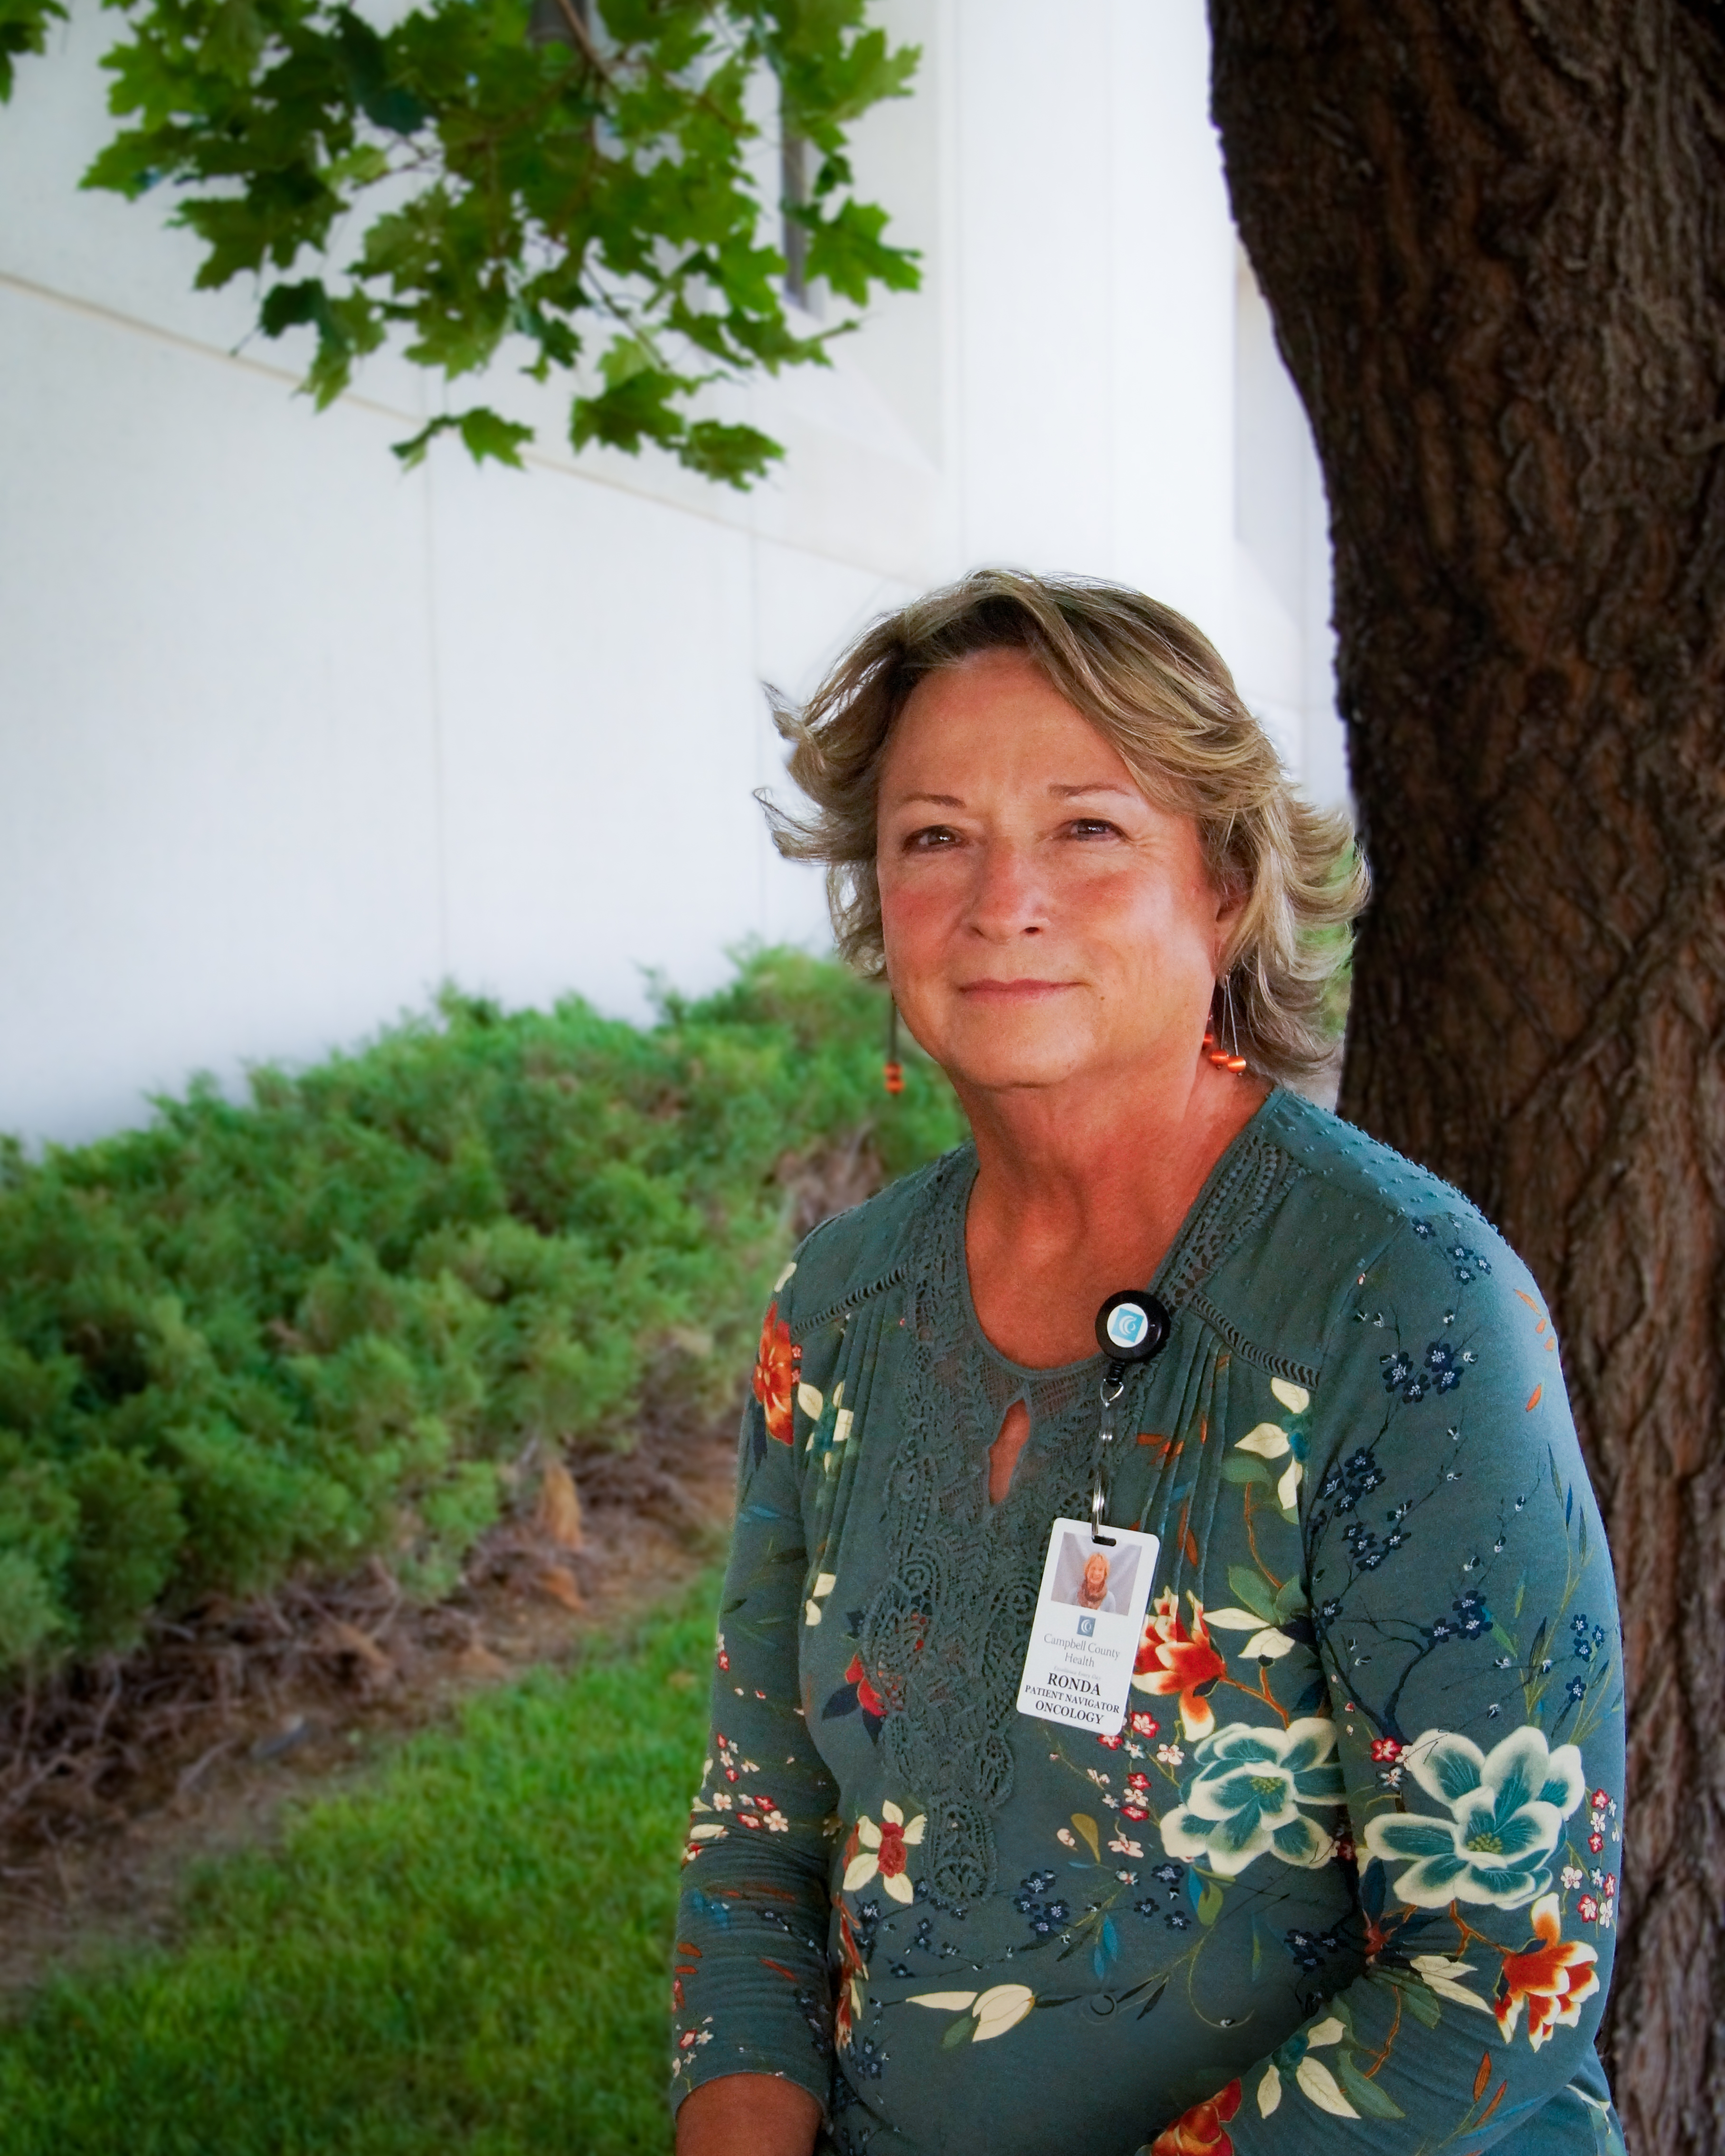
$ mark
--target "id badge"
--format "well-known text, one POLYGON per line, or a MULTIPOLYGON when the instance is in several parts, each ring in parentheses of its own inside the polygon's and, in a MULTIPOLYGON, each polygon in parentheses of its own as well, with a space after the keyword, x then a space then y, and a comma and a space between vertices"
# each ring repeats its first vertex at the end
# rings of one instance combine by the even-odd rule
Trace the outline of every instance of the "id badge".
POLYGON ((1130 1686, 1159 1549, 1157 1535, 1106 1526, 1094 1539, 1091 1521, 1057 1518, 1053 1525, 1017 1701, 1018 1711, 1036 1718, 1109 1736, 1119 1731, 1126 1721, 1130 1686))

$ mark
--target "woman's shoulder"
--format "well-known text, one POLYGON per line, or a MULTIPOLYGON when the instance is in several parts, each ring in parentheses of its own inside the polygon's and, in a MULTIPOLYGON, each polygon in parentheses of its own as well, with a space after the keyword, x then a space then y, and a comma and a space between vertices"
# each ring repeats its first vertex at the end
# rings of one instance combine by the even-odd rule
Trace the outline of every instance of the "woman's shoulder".
POLYGON ((811 1231, 793 1253, 790 1271, 782 1278, 782 1306, 793 1336, 813 1331, 843 1311, 896 1283, 907 1270, 912 1240, 957 1179, 964 1179, 973 1151, 968 1145, 958 1147, 889 1184, 870 1199, 824 1221, 811 1231))
POLYGON ((1263 1177, 1267 1202, 1194 1297, 1274 1363, 1316 1373, 1323 1367, 1339 1323, 1371 1301, 1409 1295, 1421 1302, 1465 1286, 1476 1309, 1511 1297, 1525 1306, 1533 1283, 1520 1260, 1478 1208, 1460 1190, 1363 1131, 1296 1095, 1278 1091, 1255 1120, 1255 1136, 1276 1158, 1276 1174, 1263 1177))
POLYGON ((1256 1122, 1266 1141, 1276 1147, 1309 1183, 1308 1198, 1327 1211, 1380 1214, 1386 1221, 1433 1212, 1454 1212, 1495 1233, 1466 1196, 1425 1167, 1334 1113, 1296 1094, 1280 1088, 1267 1101, 1256 1122))

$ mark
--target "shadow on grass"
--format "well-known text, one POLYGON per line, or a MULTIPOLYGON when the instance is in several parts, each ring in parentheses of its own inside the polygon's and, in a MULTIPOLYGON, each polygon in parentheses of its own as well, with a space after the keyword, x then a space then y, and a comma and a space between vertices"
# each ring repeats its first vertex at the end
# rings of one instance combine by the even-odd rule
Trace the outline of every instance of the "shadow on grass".
POLYGON ((703 1753, 716 1578, 709 1574, 674 1604, 567 1674, 541 1673, 467 1704, 454 1728, 414 1739, 362 1790, 316 1803, 290 1822, 280 1851, 223 1861, 194 1882, 179 1943, 51 1982, 0 2030, 0 2140, 12 2156, 542 2156, 553 2149, 606 2156, 669 2149, 666 2031, 669 1948, 683 1827, 703 1753))

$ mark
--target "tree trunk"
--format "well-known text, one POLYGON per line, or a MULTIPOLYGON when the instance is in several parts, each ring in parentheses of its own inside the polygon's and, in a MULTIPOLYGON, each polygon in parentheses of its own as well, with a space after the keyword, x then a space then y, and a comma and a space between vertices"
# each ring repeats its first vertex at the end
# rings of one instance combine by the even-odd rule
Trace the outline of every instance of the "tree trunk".
POLYGON ((1312 424, 1332 505, 1341 703, 1377 895, 1359 942, 1342 1111, 1468 1191, 1528 1260, 1557 1313, 1572 1398, 1611 1535, 1624 1602, 1632 1789, 1609 2056, 1631 2148, 1645 2156, 1725 2151, 1725 1357, 1719 1299, 1725 1209, 1725 804, 1720 767, 1725 605, 1725 8, 1686 0, 1212 0, 1215 101, 1235 213, 1312 424))

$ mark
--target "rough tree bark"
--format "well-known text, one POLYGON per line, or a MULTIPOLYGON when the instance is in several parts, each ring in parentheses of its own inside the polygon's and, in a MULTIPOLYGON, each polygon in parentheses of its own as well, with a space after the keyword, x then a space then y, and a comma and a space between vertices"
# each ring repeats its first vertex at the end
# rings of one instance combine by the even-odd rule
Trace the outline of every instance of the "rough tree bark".
POLYGON ((1343 1111, 1461 1185, 1527 1255, 1557 1312, 1575 1407, 1612 1537, 1625 1604, 1632 1791, 1609 2058, 1631 2147, 1643 2156, 1717 2156, 1725 2142, 1725 1348, 1719 1312, 1725 1192, 1725 794, 1722 794, 1722 675, 1725 675, 1725 9, 1711 0, 1212 0, 1214 103, 1237 218, 1313 426, 1332 505, 1341 700, 1378 894, 1359 945, 1343 1111))

